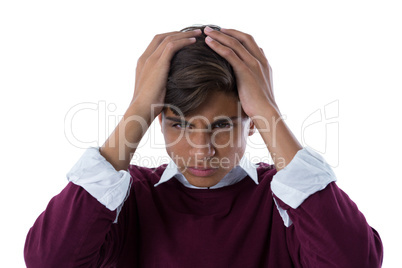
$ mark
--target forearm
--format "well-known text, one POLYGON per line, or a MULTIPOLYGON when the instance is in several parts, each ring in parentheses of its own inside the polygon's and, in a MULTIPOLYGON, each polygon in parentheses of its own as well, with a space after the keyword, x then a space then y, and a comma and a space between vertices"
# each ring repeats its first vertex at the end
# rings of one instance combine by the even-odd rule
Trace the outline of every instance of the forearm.
POLYGON ((261 113, 257 116, 253 116, 252 119, 256 127, 259 131, 269 151, 274 162, 275 166, 278 171, 282 169, 289 164, 296 154, 302 147, 296 138, 286 124, 277 108, 268 108, 261 113))
POLYGON ((132 103, 117 126, 114 131, 105 142, 100 149, 101 155, 109 162, 110 162, 117 171, 122 170, 127 170, 134 153, 140 141, 154 119, 151 114, 150 107, 143 107, 134 103, 132 103))

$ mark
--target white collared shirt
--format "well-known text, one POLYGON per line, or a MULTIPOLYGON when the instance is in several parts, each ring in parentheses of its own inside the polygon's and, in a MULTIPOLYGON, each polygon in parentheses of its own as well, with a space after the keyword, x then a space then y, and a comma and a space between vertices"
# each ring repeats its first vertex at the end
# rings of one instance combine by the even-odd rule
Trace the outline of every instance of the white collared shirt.
POLYGON ((243 156, 239 163, 239 165, 234 168, 223 177, 216 185, 209 187, 197 187, 189 183, 185 177, 178 169, 177 165, 171 160, 168 164, 159 181, 159 182, 154 185, 155 187, 163 183, 168 181, 174 177, 178 180, 185 186, 189 188, 202 189, 215 189, 234 184, 240 181, 248 175, 254 182, 258 185, 257 165, 252 163, 244 156, 243 156))
MULTIPOLYGON (((67 174, 67 180, 82 187, 100 202, 112 211, 117 209, 116 223, 119 213, 130 191, 130 172, 124 170, 116 171, 112 165, 100 154, 99 147, 92 147, 87 149, 78 161, 67 174)), ((322 190, 332 181, 336 181, 336 177, 331 168, 325 161, 323 157, 316 152, 309 148, 300 149, 292 160, 286 167, 275 174, 271 183, 271 189, 273 193, 285 203, 294 209, 301 205, 305 199, 316 192, 322 190)), ((258 186, 257 166, 243 156, 238 166, 233 169, 217 184, 209 188, 211 189, 223 187, 239 182, 248 175, 258 186)), ((156 187, 173 178, 177 179, 186 187, 193 188, 206 189, 191 185, 180 171, 172 160, 167 166, 162 175, 158 183, 154 185, 156 187)), ((289 227, 292 223, 286 211, 279 206, 274 198, 275 203, 286 227, 289 227)))

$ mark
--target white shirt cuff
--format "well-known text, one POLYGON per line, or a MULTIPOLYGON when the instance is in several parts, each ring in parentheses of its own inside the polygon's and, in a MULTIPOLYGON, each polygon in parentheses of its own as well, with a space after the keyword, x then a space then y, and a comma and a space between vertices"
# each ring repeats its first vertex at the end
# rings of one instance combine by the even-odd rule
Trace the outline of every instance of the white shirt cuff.
POLYGON ((99 147, 89 147, 84 153, 78 161, 67 174, 67 180, 82 187, 102 204, 106 206, 109 210, 113 211, 117 209, 117 217, 125 200, 128 196, 131 184, 130 173, 125 170, 116 171, 114 167, 100 154, 99 147))
POLYGON ((287 212, 287 210, 282 209, 277 202, 278 201, 274 198, 273 197, 276 206, 281 217, 283 221, 285 226, 288 227, 292 225, 293 223, 289 216, 287 212))
POLYGON ((311 149, 306 147, 298 151, 294 158, 292 160, 286 167, 274 175, 271 185, 272 192, 285 203, 294 209, 301 205, 303 201, 313 194, 325 188, 331 182, 336 181, 336 177, 332 169, 321 155, 311 149))

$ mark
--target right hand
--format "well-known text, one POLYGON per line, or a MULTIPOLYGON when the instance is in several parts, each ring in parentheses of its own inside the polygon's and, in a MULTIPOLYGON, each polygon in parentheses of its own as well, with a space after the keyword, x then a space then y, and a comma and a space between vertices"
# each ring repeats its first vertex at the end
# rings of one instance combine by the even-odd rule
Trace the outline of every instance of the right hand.
POLYGON ((172 32, 156 35, 141 57, 138 59, 136 71, 136 77, 134 95, 130 105, 140 106, 142 108, 148 110, 153 117, 152 120, 162 111, 166 92, 166 86, 171 60, 176 52, 186 46, 195 43, 195 37, 201 35, 201 30, 194 30, 196 31, 180 32, 172 32), (151 111, 152 104, 154 104, 154 111, 151 111))

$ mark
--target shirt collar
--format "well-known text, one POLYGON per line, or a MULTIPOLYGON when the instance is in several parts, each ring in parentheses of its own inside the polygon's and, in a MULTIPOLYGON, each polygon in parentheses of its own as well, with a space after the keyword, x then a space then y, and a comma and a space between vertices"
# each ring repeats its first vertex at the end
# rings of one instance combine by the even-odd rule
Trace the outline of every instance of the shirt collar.
MULTIPOLYGON (((248 158, 243 155, 239 163, 239 165, 234 168, 227 174, 225 176, 218 184, 209 188, 218 188, 230 185, 235 183, 241 180, 248 175, 258 186, 257 165, 250 162, 248 158)), ((192 188, 199 188, 201 187, 196 187, 190 184, 182 173, 178 169, 177 165, 171 159, 159 180, 160 181, 153 186, 155 187, 163 183, 168 181, 172 178, 176 176, 177 179, 187 187, 192 188)))

